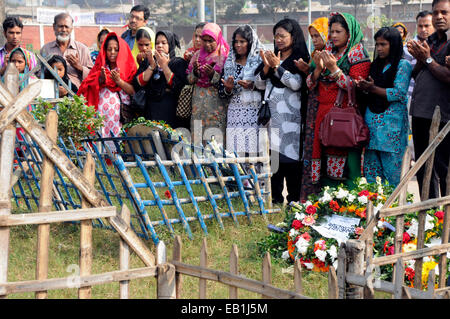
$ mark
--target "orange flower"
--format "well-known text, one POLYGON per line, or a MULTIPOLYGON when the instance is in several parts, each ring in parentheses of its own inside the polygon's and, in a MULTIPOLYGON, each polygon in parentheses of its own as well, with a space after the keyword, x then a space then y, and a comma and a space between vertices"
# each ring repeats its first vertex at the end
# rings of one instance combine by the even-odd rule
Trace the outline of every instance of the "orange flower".
POLYGON ((340 213, 343 213, 348 210, 347 209, 345 206, 342 206, 339 210, 340 213))
POLYGON ((351 213, 355 212, 356 208, 356 206, 354 205, 350 205, 348 208, 348 212, 351 213))
POLYGON ((319 208, 319 202, 318 201, 314 203, 313 206, 316 206, 314 207, 319 208))

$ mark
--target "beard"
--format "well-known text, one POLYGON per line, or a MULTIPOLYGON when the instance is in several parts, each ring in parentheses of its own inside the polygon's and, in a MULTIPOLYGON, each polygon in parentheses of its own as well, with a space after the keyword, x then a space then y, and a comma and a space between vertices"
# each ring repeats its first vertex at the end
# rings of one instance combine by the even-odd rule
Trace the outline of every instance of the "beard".
POLYGON ((59 42, 68 42, 70 39, 70 33, 69 35, 57 34, 56 36, 56 40, 59 42))

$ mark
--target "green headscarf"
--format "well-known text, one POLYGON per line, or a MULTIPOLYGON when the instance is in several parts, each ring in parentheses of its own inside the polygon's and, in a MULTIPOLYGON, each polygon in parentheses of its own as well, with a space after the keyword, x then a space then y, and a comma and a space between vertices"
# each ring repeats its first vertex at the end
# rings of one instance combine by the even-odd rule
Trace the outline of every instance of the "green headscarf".
MULTIPOLYGON (((362 43, 364 36, 359 23, 358 22, 355 17, 350 14, 346 13, 339 13, 335 12, 330 14, 329 22, 334 15, 341 15, 345 20, 347 24, 349 31, 349 37, 347 45, 345 50, 339 58, 338 56, 337 66, 346 74, 348 74, 351 65, 349 59, 349 53, 356 60, 368 59, 369 55, 363 46, 362 43)), ((332 53, 333 48, 333 44, 331 40, 331 36, 329 31, 328 40, 324 49, 332 53)), ((327 70, 321 74, 324 76, 328 76, 330 73, 330 71, 326 69, 327 70)))

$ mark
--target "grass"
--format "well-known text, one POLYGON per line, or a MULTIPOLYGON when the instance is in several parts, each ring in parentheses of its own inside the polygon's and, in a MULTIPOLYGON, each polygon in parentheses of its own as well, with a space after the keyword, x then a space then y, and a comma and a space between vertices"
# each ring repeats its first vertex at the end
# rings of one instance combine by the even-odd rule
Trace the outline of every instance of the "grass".
MULTIPOLYGON (((239 225, 235 224, 231 218, 223 218, 224 230, 215 219, 204 220, 209 234, 206 236, 208 248, 208 268, 225 271, 229 271, 229 256, 233 244, 237 245, 239 253, 239 273, 245 277, 261 281, 263 255, 258 249, 257 243, 269 235, 267 225, 283 221, 284 213, 267 215, 267 221, 261 216, 252 216, 250 224, 246 216, 238 216, 239 225)), ((48 278, 62 278, 77 274, 79 261, 80 229, 75 223, 51 224, 50 236, 49 267, 48 278)), ((28 225, 11 228, 8 273, 8 282, 35 280, 36 262, 37 226, 28 225)), ((98 274, 119 269, 119 236, 116 232, 99 228, 93 228, 93 257, 92 274, 98 274)), ((205 235, 198 222, 189 223, 194 238, 190 240, 181 223, 173 224, 174 232, 182 237, 182 262, 198 266, 202 241, 205 235)), ((279 259, 272 258, 272 284, 276 287, 293 291, 294 287, 293 274, 291 265, 279 259)), ((314 298, 327 298, 327 274, 303 272, 304 294, 314 298)), ((130 281, 130 298, 156 298, 156 278, 148 278, 130 281)), ((93 286, 92 297, 100 299, 119 298, 119 283, 108 284, 93 286)), ((198 279, 183 275, 183 288, 182 299, 198 299, 198 279)), ((228 286, 219 283, 208 281, 207 298, 228 298, 228 286)), ((163 240, 168 249, 168 260, 171 259, 174 238, 170 234, 165 226, 155 226, 159 239, 163 240)), ((77 298, 77 289, 48 291, 49 298, 77 298)), ((156 207, 146 207, 147 213, 152 221, 161 220, 161 214, 156 207)), ((145 267, 135 253, 131 253, 130 268, 145 267)), ((134 183, 144 182, 144 178, 138 169, 130 169, 134 183)), ((203 215, 212 213, 210 202, 203 202, 198 204, 203 215)), ((183 209, 186 216, 197 216, 192 204, 184 204, 183 209)), ((239 298, 261 298, 257 294, 239 289, 239 298)), ((178 218, 178 214, 174 206, 164 206, 169 218, 178 218)), ((245 211, 244 206, 239 198, 231 200, 235 211, 245 211)), ((202 185, 191 185, 196 196, 207 196, 202 185)), ((188 194, 184 186, 179 186, 175 188, 179 198, 188 198, 188 194)), ((154 199, 149 189, 138 189, 142 199, 154 199)), ((217 200, 219 212, 228 212, 229 208, 225 200, 217 200)), ((34 293, 10 294, 7 298, 34 298, 34 293)), ((163 177, 154 169, 150 171, 153 182, 164 181, 163 177)), ((23 204, 12 213, 24 213, 30 210, 23 204)), ((151 239, 145 242, 154 254, 155 246, 151 239)), ((222 193, 218 185, 211 185, 213 193, 222 193)), ((167 188, 159 188, 158 195, 165 200, 164 194, 167 188)), ((134 228, 140 229, 136 218, 133 218, 134 228)), ((105 177, 102 182, 111 192, 105 177)), ((35 204, 31 203, 33 212, 37 210, 35 204)), ((182 180, 178 177, 170 176, 172 180, 182 180)), ((117 199, 113 199, 114 206, 118 206, 117 199)), ((77 199, 72 189, 72 198, 77 199)), ((97 180, 96 189, 100 188, 97 180)), ((39 192, 34 187, 32 192, 39 192)), ((116 186, 121 184, 115 181, 116 186)))

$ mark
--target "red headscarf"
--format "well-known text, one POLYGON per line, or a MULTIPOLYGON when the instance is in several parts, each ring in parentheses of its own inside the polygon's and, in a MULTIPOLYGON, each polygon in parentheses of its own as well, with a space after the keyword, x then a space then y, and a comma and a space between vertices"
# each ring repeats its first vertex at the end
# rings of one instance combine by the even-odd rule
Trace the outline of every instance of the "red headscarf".
POLYGON ((129 46, 121 37, 117 36, 115 32, 110 32, 105 39, 95 63, 89 74, 82 82, 78 91, 78 95, 84 95, 87 101, 87 104, 94 106, 97 111, 99 96, 99 90, 105 87, 114 92, 118 92, 122 89, 112 80, 110 71, 107 67, 106 52, 106 45, 110 37, 115 37, 119 44, 119 52, 116 61, 118 70, 120 68, 120 75, 121 79, 128 83, 131 83, 137 70, 135 62, 129 46), (106 75, 106 81, 100 85, 98 80, 100 76, 102 67, 105 67, 106 75))

